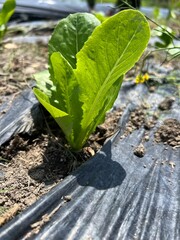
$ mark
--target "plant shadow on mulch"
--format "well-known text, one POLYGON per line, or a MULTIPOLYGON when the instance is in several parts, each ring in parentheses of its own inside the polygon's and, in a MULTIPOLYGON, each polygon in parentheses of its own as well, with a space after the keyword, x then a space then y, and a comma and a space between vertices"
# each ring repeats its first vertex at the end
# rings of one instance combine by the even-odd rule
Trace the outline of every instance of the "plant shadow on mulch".
POLYGON ((99 190, 103 190, 116 187, 121 185, 126 176, 126 173, 123 167, 117 162, 112 160, 112 141, 109 140, 105 145, 103 148, 103 153, 100 153, 97 157, 97 155, 89 162, 83 165, 81 171, 76 171, 71 174, 75 176, 77 181, 80 186, 89 186, 94 187, 94 188, 99 190), (96 182, 91 180, 96 179, 96 182), (96 171, 93 170, 96 169, 96 171))

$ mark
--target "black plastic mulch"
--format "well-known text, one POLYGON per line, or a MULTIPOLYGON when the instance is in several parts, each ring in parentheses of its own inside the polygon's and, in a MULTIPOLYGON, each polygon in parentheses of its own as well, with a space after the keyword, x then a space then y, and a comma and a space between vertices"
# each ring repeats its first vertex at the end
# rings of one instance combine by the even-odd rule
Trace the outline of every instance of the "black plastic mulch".
MULTIPOLYGON (((160 84, 154 92, 149 92, 146 85, 136 85, 131 82, 123 84, 119 97, 116 102, 116 106, 126 106, 124 113, 120 121, 120 130, 114 138, 106 143, 100 152, 70 175, 47 194, 40 199, 28 209, 16 217, 2 228, 0 232, 0 239, 8 240, 23 239, 64 239, 119 239, 123 240, 134 239, 143 240, 168 239, 178 240, 180 237, 180 230, 179 226, 180 216, 180 150, 163 143, 156 143, 154 139, 154 133, 163 123, 165 119, 174 119, 180 122, 180 111, 178 87, 176 85, 167 83, 160 84), (129 118, 132 111, 144 103, 150 106, 145 113, 150 116, 154 112, 158 111, 158 118, 154 127, 150 128, 148 131, 149 140, 145 142, 144 137, 147 131, 143 126, 133 132, 126 137, 122 138, 124 132, 129 118), (165 98, 173 96, 174 101, 170 109, 166 110, 161 110, 157 107, 165 98), (145 150, 144 156, 139 157, 134 154, 134 149, 142 143, 145 150)), ((37 103, 33 100, 30 109, 37 103)), ((16 124, 24 124, 18 120, 16 124)), ((8 117, 8 111, 4 118, 8 117)), ((30 98, 33 96, 29 93, 30 98)))

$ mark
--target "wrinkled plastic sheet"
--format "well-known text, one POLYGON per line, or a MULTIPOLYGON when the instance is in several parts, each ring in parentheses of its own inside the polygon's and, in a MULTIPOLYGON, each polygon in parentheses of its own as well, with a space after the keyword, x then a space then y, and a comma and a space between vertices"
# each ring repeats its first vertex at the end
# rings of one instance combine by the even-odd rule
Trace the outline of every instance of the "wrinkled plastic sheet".
POLYGON ((154 111, 158 108, 158 104, 167 96, 176 96, 177 88, 175 85, 167 84, 161 84, 155 92, 150 93, 145 85, 136 85, 131 82, 129 83, 124 83, 115 105, 119 107, 127 106, 119 123, 120 129, 118 133, 110 140, 105 144, 101 151, 66 178, 48 193, 40 198, 38 201, 3 227, 0 232, 0 239, 7 240, 26 239, 27 235, 31 239, 41 240, 46 239, 51 240, 78 239, 111 239, 126 240, 130 239, 151 240, 159 239, 168 240, 172 239, 175 240, 180 240, 180 229, 179 225, 180 217, 180 151, 162 143, 157 144, 154 140, 154 133, 166 118, 173 118, 180 121, 180 108, 178 96, 169 111, 162 112, 156 124, 149 132, 149 141, 143 143, 146 150, 144 157, 140 158, 133 154, 134 146, 139 145, 142 141, 145 131, 143 127, 133 132, 125 138, 121 139, 123 133, 131 112, 139 106, 145 101, 151 105, 151 110, 154 111), (31 235, 32 230, 31 225, 41 220, 46 214, 50 216, 49 221, 42 225, 39 232, 35 235, 31 235), (71 201, 64 201, 64 196, 71 195, 71 201), (170 162, 174 163, 174 168, 170 167, 170 162))
POLYGON ((5 113, 5 114, 0 115, 0 146, 4 143, 11 139, 11 137, 17 135, 15 134, 24 133, 30 133, 34 126, 41 126, 42 120, 42 115, 40 109, 39 103, 35 97, 32 91, 33 90, 24 90, 13 102, 13 98, 8 100, 0 106, 0 113, 6 112, 5 113))

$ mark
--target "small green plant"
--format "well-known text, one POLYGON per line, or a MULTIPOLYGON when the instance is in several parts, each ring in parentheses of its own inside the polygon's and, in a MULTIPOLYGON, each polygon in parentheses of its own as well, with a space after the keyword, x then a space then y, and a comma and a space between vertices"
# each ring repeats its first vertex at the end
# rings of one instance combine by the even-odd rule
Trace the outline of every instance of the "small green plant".
POLYGON ((155 42, 155 46, 159 48, 166 48, 171 44, 172 44, 174 36, 174 33, 171 28, 167 26, 162 25, 160 26, 159 26, 153 30, 152 34, 153 36, 157 36, 159 41, 157 41, 155 42))
POLYGON ((94 15, 86 13, 79 13, 71 15, 59 22, 49 42, 49 73, 45 72, 36 75, 37 88, 34 88, 34 93, 43 106, 47 109, 62 129, 69 143, 73 150, 80 150, 86 142, 90 134, 95 130, 96 126, 103 122, 107 111, 112 107, 120 89, 123 79, 124 74, 138 61, 148 43, 150 35, 150 31, 148 23, 143 14, 135 10, 125 10, 109 18, 101 24, 94 15))
POLYGON ((16 4, 15 0, 6 0, 3 5, 2 8, 1 12, 0 13, 0 39, 1 41, 4 36, 6 32, 7 28, 7 24, 9 20, 13 14, 16 6, 16 4))

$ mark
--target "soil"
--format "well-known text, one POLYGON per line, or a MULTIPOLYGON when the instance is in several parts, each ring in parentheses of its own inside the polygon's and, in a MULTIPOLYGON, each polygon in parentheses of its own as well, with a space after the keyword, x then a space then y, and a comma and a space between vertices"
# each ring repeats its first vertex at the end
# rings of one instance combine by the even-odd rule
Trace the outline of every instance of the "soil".
POLYGON ((0 75, 1 79, 0 84, 0 104, 7 100, 9 96, 16 96, 19 92, 28 87, 30 87, 33 78, 33 74, 42 70, 47 69, 47 46, 45 46, 41 43, 33 44, 13 44, 7 43, 0 47, 1 60, 0 65, 0 75))
POLYGON ((83 148, 81 152, 72 152, 69 148, 62 132, 51 117, 47 116, 46 122, 48 122, 48 128, 45 126, 43 132, 34 131, 31 135, 17 135, 8 143, 0 147, 1 154, 0 173, 1 188, 0 195, 1 196, 0 201, 1 211, 0 224, 3 224, 15 215, 29 206, 58 183, 62 181, 66 176, 84 162, 94 155, 101 148, 105 141, 117 131, 118 127, 118 121, 122 113, 122 109, 119 109, 114 112, 107 114, 106 120, 102 125, 98 127, 93 135, 91 135, 87 145, 83 148), (15 213, 14 206, 16 206, 16 211, 15 213))
MULTIPOLYGON (((46 193, 66 176, 84 162, 94 155, 101 148, 105 141, 113 135, 119 128, 118 122, 123 112, 123 109, 118 109, 107 115, 105 123, 97 127, 96 131, 90 138, 87 144, 81 152, 75 153, 70 150, 62 132, 50 116, 45 113, 46 121, 43 131, 34 129, 30 135, 26 134, 21 134, 14 137, 7 143, 0 147, 0 180, 1 184, 0 193, 0 225, 2 225, 36 201, 41 196, 46 193)), ((1 79, 0 84, 0 104, 6 102, 9 98, 13 99, 21 91, 27 87, 31 87, 33 80, 33 74, 40 71, 48 68, 47 61, 48 52, 47 47, 43 42, 38 42, 33 44, 6 42, 0 46, 1 61, 0 66, 1 67, 0 74, 1 79)), ((155 140, 157 143, 162 142, 171 146, 180 146, 179 135, 180 123, 173 119, 167 119, 159 128, 155 134, 155 140)), ((157 123, 155 118, 147 121, 146 116, 146 108, 142 106, 131 113, 129 120, 122 138, 126 136, 142 126, 146 129, 145 141, 149 141, 148 131, 157 123)), ((134 148, 134 154, 139 157, 143 157, 146 152, 142 143, 134 148)), ((171 106, 174 99, 167 99, 166 104, 162 103, 159 107, 160 110, 168 110, 171 106)), ((140 67, 136 66, 136 69, 131 70, 127 76, 127 78, 135 79, 136 71, 140 67)), ((169 68, 178 67, 176 62, 173 67, 173 61, 167 64, 169 68)), ((149 90, 155 89, 155 86, 150 85, 149 90)), ((69 195, 65 201, 71 201, 69 195)), ((49 32, 44 32, 44 35, 49 34, 49 32)))
POLYGON ((139 157, 143 157, 145 153, 145 148, 143 144, 142 143, 134 149, 134 154, 139 157))
POLYGON ((158 105, 160 106, 158 106, 160 110, 164 111, 165 110, 169 110, 170 109, 172 105, 175 100, 175 98, 173 97, 167 97, 158 105))
POLYGON ((155 134, 155 141, 159 143, 160 142, 162 142, 176 148, 180 147, 180 122, 179 122, 175 119, 173 119, 169 118, 171 119, 166 119, 163 123, 157 130, 155 134))

